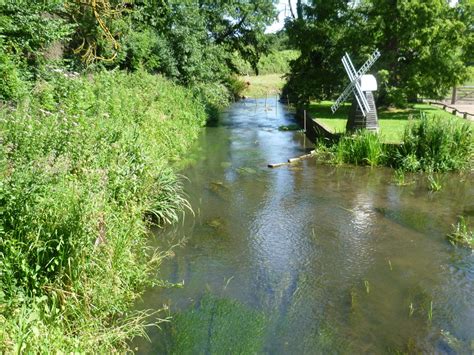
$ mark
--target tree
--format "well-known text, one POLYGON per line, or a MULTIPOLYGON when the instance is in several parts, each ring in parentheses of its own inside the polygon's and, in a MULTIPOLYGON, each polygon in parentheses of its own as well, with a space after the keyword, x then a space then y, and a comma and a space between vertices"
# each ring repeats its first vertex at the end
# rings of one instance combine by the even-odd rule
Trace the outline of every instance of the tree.
POLYGON ((349 40, 352 36, 353 29, 352 24, 357 23, 359 14, 351 9, 349 1, 341 0, 330 1, 314 0, 308 5, 298 3, 297 9, 298 17, 287 19, 285 27, 289 37, 290 45, 300 50, 301 54, 299 58, 291 63, 291 70, 284 91, 284 95, 288 94, 293 102, 306 102, 312 99, 320 100, 333 98, 336 93, 340 91, 345 75, 339 64, 344 51, 351 51, 351 47, 354 47, 354 42, 349 40))
POLYGON ((457 8, 450 7, 448 1, 436 0, 425 2, 410 0, 372 0, 366 10, 369 21, 365 31, 368 36, 373 32, 373 44, 382 51, 382 56, 376 66, 381 69, 382 89, 379 97, 379 101, 386 104, 393 103, 400 105, 413 100, 420 96, 434 98, 443 97, 452 86, 463 81, 466 76, 466 67, 463 57, 463 49, 466 44, 463 34, 467 26, 456 13, 457 8))
POLYGON ((472 6, 469 1, 461 1, 453 8, 447 0, 434 0, 427 2, 421 2, 417 0, 395 0, 335 1, 329 2, 314 0, 308 5, 302 5, 302 16, 287 21, 286 27, 291 44, 301 50, 301 57, 293 63, 286 90, 294 96, 294 100, 303 102, 313 98, 318 99, 335 98, 347 81, 340 64, 340 59, 345 51, 350 52, 356 63, 363 63, 367 55, 376 48, 381 49, 382 56, 374 67, 374 71, 378 70, 380 86, 378 103, 404 105, 420 96, 436 98, 445 95, 451 86, 463 81, 467 75, 466 64, 472 48, 472 6))

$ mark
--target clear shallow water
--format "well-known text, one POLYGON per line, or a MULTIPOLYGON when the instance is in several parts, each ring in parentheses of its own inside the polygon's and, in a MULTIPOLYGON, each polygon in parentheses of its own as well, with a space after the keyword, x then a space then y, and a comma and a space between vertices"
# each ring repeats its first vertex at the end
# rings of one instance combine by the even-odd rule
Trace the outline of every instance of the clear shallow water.
POLYGON ((450 246, 444 238, 459 215, 474 217, 474 187, 472 176, 445 176, 442 180, 443 190, 431 194, 421 176, 414 185, 396 186, 391 169, 351 167, 336 167, 318 164, 312 158, 291 166, 269 169, 266 164, 280 162, 305 153, 312 146, 299 132, 278 132, 278 126, 294 123, 291 115, 273 99, 268 101, 269 109, 264 108, 264 100, 238 102, 222 114, 218 123, 204 131, 191 156, 196 162, 182 172, 188 179, 184 185, 196 216, 187 215, 182 224, 157 233, 157 244, 166 246, 186 237, 186 246, 175 249, 175 257, 165 262, 156 276, 173 283, 184 282, 184 288, 153 289, 146 294, 139 308, 158 309, 166 303, 177 320, 160 331, 150 330, 151 342, 138 340, 133 345, 139 353, 172 352, 214 353, 253 352, 276 353, 374 353, 403 351, 453 353, 474 353, 474 256, 470 251, 450 246), (251 337, 253 346, 244 344, 251 337), (221 302, 234 302, 221 306, 221 302))

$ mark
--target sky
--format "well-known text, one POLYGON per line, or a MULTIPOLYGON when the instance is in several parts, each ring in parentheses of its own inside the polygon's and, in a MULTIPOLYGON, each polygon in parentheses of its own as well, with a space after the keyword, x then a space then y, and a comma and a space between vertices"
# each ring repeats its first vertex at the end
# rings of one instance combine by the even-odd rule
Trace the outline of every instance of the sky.
MULTIPOLYGON (((278 21, 267 27, 266 32, 269 33, 273 33, 278 31, 282 29, 284 25, 284 21, 285 17, 290 16, 290 13, 288 4, 288 0, 280 0, 278 4, 276 6, 278 13, 278 21)), ((291 0, 292 6, 294 13, 296 10, 296 1, 298 0, 291 0)))

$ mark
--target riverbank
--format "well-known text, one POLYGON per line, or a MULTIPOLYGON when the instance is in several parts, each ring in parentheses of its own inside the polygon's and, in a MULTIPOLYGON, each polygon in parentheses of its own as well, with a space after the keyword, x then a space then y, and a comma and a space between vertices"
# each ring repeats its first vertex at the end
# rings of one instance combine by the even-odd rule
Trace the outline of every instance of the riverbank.
POLYGON ((36 84, 31 97, 15 106, 3 106, 0 112, 0 129, 2 142, 0 195, 2 200, 0 239, 0 348, 7 352, 86 352, 126 350, 127 339, 143 333, 144 313, 130 311, 130 307, 145 287, 160 283, 150 277, 167 253, 149 249, 149 226, 174 222, 188 205, 183 196, 181 184, 171 166, 182 158, 206 121, 205 90, 186 89, 160 77, 144 73, 104 72, 96 75, 71 77, 58 72, 46 81, 36 84))
POLYGON ((274 74, 269 74, 254 76, 256 75, 248 76, 241 76, 240 79, 246 83, 246 89, 242 93, 244 96, 252 98, 257 98, 274 97, 279 94, 285 82, 284 75, 286 74, 280 73, 272 73, 274 74))
MULTIPOLYGON (((453 117, 450 113, 430 105, 426 104, 416 104, 408 109, 396 109, 392 108, 388 109, 378 110, 379 135, 382 142, 389 143, 401 143, 404 131, 409 122, 419 117, 421 111, 430 116, 439 116, 443 118, 449 119, 453 117)), ((307 110, 318 123, 322 123, 325 127, 329 128, 332 133, 345 133, 348 114, 351 104, 347 103, 343 105, 333 114, 331 110, 332 101, 323 101, 318 103, 312 102, 307 110)))

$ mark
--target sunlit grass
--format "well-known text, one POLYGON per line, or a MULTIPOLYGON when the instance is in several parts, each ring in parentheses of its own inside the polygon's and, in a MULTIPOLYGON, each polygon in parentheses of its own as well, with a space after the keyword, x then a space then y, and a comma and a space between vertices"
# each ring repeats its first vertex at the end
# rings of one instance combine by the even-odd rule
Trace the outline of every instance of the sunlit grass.
MULTIPOLYGON (((415 104, 412 108, 406 109, 391 109, 378 111, 379 123, 379 131, 382 142, 391 143, 401 143, 405 129, 410 120, 420 116, 420 112, 424 112, 429 116, 439 116, 443 118, 453 118, 453 115, 445 111, 427 104, 415 104)), ((330 108, 333 102, 327 101, 323 101, 319 103, 311 103, 309 111, 314 119, 321 123, 334 133, 344 133, 345 131, 350 104, 347 103, 342 106, 333 115, 330 108)))
POLYGON ((267 75, 251 76, 245 76, 239 77, 244 81, 250 83, 247 87, 243 92, 243 95, 254 98, 259 98, 275 96, 279 93, 285 82, 285 80, 283 77, 284 74, 265 74, 267 75))

